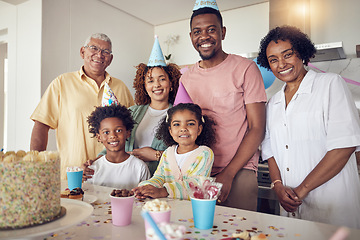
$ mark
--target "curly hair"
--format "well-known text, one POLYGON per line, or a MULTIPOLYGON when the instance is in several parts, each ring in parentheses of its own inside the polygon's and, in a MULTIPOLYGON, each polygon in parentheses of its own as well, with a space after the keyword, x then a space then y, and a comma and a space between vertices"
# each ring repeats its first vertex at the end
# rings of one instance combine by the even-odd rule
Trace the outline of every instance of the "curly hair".
POLYGON ((167 146, 171 146, 177 144, 174 140, 170 134, 169 130, 171 121, 173 116, 176 112, 186 110, 190 111, 194 113, 199 124, 203 126, 202 132, 197 138, 195 142, 198 145, 204 145, 210 147, 216 142, 216 137, 214 126, 216 125, 215 121, 206 115, 202 115, 202 111, 199 105, 191 103, 181 103, 171 108, 167 112, 167 116, 162 119, 157 129, 156 137, 164 142, 167 146))
POLYGON ((163 69, 167 74, 173 90, 169 92, 169 96, 168 101, 173 104, 174 102, 179 85, 179 80, 181 76, 181 73, 179 68, 176 64, 170 63, 165 67, 161 66, 149 67, 144 63, 140 63, 137 67, 136 75, 133 84, 133 88, 136 90, 135 95, 135 103, 138 105, 145 105, 151 103, 151 99, 147 93, 145 86, 145 80, 148 73, 151 74, 152 69, 156 67, 163 69))
POLYGON ((99 132, 101 122, 105 119, 115 117, 121 120, 126 128, 127 131, 131 131, 133 129, 135 122, 132 117, 131 114, 130 110, 125 107, 126 106, 111 104, 113 105, 101 107, 101 106, 95 108, 95 110, 88 116, 87 120, 88 124, 89 132, 93 134, 93 137, 97 137, 96 136, 99 132))
POLYGON ((288 40, 291 44, 297 55, 299 59, 303 60, 304 64, 307 66, 310 60, 314 55, 316 53, 316 49, 314 45, 307 35, 299 30, 298 28, 291 26, 280 26, 282 27, 277 27, 269 31, 269 33, 261 40, 260 44, 259 53, 257 59, 257 63, 261 66, 269 70, 270 70, 270 66, 267 58, 266 51, 268 46, 271 41, 278 43, 279 40, 284 41, 288 40))

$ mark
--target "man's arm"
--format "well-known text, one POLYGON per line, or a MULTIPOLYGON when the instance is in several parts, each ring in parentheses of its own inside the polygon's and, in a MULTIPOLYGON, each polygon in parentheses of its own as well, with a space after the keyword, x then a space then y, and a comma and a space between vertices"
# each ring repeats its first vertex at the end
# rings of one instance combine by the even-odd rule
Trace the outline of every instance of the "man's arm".
POLYGON ((48 132, 50 128, 49 126, 38 121, 35 121, 34 126, 32 132, 30 146, 30 150, 45 151, 47 146, 48 140, 48 132))
POLYGON ((225 201, 230 191, 233 179, 239 170, 245 166, 248 161, 254 154, 257 150, 263 139, 265 134, 265 102, 258 103, 246 104, 246 111, 248 123, 248 131, 243 140, 240 144, 235 155, 231 161, 216 177, 216 181, 223 183, 223 186, 221 190, 221 195, 219 198, 220 201, 225 201))

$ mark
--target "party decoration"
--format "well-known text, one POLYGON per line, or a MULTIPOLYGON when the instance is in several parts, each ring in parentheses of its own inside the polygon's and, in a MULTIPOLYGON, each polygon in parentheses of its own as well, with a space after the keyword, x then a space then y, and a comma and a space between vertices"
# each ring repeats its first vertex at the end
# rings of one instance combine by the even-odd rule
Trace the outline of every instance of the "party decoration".
POLYGON ((269 70, 261 66, 257 63, 257 58, 253 59, 253 60, 257 65, 261 73, 263 80, 265 88, 265 89, 269 88, 273 83, 275 79, 275 77, 271 70, 269 70))
POLYGON ((189 179, 189 192, 191 197, 199 199, 216 199, 220 195, 220 191, 223 185, 223 184, 219 182, 215 182, 215 178, 207 177, 197 177, 199 178, 195 178, 189 179))
POLYGON ((109 106, 113 104, 118 105, 119 105, 119 102, 116 97, 114 93, 106 82, 104 84, 104 88, 102 100, 102 106, 109 106))
MULTIPOLYGON (((355 85, 360 86, 360 82, 355 81, 347 78, 342 77, 345 81, 346 82, 350 84, 351 84, 355 85)), ((323 73, 325 73, 325 71, 321 70, 313 65, 314 64, 308 63, 308 66, 313 68, 323 73)))
POLYGON ((215 0, 196 0, 193 10, 194 11, 195 11, 201 8, 207 7, 212 8, 218 11, 219 11, 219 9, 215 0))
POLYGON ((162 66, 166 67, 167 66, 158 40, 158 36, 156 35, 155 34, 155 39, 152 51, 148 62, 147 66, 152 67, 158 66, 162 66))
POLYGON ((174 106, 180 103, 193 103, 193 102, 186 90, 181 81, 179 85, 179 86, 174 102, 174 106))

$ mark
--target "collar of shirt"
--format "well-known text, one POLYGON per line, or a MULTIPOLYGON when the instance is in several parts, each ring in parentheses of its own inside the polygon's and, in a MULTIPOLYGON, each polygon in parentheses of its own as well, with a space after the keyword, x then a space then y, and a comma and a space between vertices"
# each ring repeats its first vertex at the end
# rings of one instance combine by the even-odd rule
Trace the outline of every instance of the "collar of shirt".
MULTIPOLYGON (((299 87, 299 88, 295 94, 294 97, 295 99, 298 95, 303 94, 307 94, 312 92, 312 89, 316 74, 317 73, 312 70, 309 70, 307 74, 306 74, 299 87)), ((274 103, 276 104, 281 103, 282 100, 285 99, 285 95, 284 91, 286 86, 286 84, 284 84, 280 91, 280 94, 276 94, 274 97, 274 103)))
MULTIPOLYGON (((93 79, 86 75, 86 72, 85 74, 83 67, 85 66, 82 66, 79 72, 80 72, 80 77, 81 79, 90 83, 94 83, 97 87, 97 84, 93 82, 95 81, 93 79)), ((108 74, 105 70, 105 78, 103 82, 101 83, 100 90, 103 87, 104 83, 105 82, 109 84, 110 86, 111 82, 111 78, 110 74, 108 74)))

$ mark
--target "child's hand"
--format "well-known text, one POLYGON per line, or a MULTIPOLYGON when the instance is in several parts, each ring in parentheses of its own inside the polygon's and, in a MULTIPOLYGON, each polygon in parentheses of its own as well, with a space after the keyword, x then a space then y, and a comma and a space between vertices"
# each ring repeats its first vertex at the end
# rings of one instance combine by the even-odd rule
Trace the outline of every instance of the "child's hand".
POLYGON ((94 170, 88 167, 92 165, 95 160, 89 160, 87 161, 83 164, 83 181, 87 181, 85 180, 92 178, 92 175, 94 175, 94 170))
POLYGON ((131 190, 135 192, 136 198, 140 199, 144 199, 148 197, 153 198, 160 198, 167 197, 168 195, 168 193, 165 187, 159 188, 155 187, 151 185, 147 185, 143 186, 137 187, 131 190))

